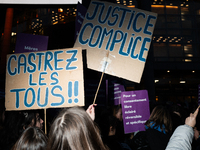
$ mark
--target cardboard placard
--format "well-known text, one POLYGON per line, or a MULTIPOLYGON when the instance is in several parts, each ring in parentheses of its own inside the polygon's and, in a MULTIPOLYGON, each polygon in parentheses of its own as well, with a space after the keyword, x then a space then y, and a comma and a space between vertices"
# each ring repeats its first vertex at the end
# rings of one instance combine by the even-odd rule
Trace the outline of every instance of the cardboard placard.
POLYGON ((74 105, 84 106, 84 93, 83 74, 82 51, 80 47, 79 48, 65 49, 54 50, 37 52, 28 53, 12 54, 7 55, 6 83, 6 87, 5 102, 6 110, 16 110, 37 109, 76 106, 74 105))
POLYGON ((83 23, 80 31, 75 43, 74 47, 82 47, 83 49, 87 49, 87 62, 88 68, 109 74, 115 76, 139 83, 140 82, 146 60, 153 32, 157 17, 158 14, 134 8, 129 8, 123 5, 100 1, 93 0, 90 4, 83 23), (109 56, 106 55, 109 50, 109 56))
POLYGON ((145 130, 145 126, 144 123, 148 120, 150 116, 149 103, 148 92, 145 90, 139 90, 137 91, 132 91, 122 92, 121 95, 122 112, 123 116, 124 130, 125 133, 131 133, 137 131, 143 131, 145 130))

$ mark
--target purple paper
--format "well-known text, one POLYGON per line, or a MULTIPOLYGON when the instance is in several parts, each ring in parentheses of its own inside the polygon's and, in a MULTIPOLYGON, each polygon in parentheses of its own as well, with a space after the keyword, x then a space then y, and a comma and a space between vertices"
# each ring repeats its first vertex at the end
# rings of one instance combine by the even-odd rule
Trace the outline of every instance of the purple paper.
POLYGON ((83 5, 78 2, 77 7, 77 12, 75 24, 75 42, 78 35, 83 22, 84 21, 85 15, 87 11, 87 10, 83 5))
POLYGON ((149 105, 149 101, 148 94, 147 90, 139 90, 137 91, 132 91, 122 92, 121 94, 121 98, 122 112, 123 116, 124 130, 125 134, 130 133, 137 131, 143 131, 145 130, 145 126, 144 123, 148 120, 150 116, 149 105))
POLYGON ((125 90, 123 85, 118 84, 114 84, 114 105, 118 105, 121 104, 121 92, 124 92, 125 90))
POLYGON ((43 51, 47 50, 48 44, 48 36, 36 35, 22 33, 18 33, 17 36, 16 44, 15 49, 15 53, 33 52, 39 51, 43 51))

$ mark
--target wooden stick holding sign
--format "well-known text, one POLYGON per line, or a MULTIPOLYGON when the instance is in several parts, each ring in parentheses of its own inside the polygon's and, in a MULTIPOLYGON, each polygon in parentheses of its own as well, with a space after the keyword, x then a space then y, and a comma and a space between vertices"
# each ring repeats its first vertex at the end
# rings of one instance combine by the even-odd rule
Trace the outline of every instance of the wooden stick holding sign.
POLYGON ((45 133, 47 136, 47 129, 46 116, 46 107, 44 110, 44 117, 45 129, 45 133))
POLYGON ((96 98, 101 84, 103 76, 105 72, 105 70, 107 66, 108 62, 107 62, 109 54, 109 50, 106 55, 106 59, 104 67, 100 80, 97 90, 95 96, 93 103, 94 104, 95 104, 96 98))

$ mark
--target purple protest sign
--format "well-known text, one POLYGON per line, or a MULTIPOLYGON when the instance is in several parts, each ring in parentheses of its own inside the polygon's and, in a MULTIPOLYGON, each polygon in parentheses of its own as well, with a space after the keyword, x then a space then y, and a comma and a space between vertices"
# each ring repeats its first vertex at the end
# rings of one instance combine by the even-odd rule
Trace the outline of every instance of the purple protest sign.
POLYGON ((198 86, 198 105, 200 105, 200 83, 198 86))
POLYGON ((125 90, 123 85, 119 84, 116 84, 115 82, 114 87, 114 105, 118 105, 121 104, 121 92, 124 92, 125 90))
POLYGON ((77 7, 77 12, 75 24, 75 41, 78 35, 83 22, 85 17, 85 15, 87 11, 87 10, 83 5, 78 2, 77 7))
POLYGON ((143 131, 145 130, 145 126, 144 123, 148 120, 150 115, 149 104, 148 92, 145 90, 140 90, 136 91, 132 91, 122 92, 121 95, 121 101, 123 118, 124 128, 124 132, 127 133, 131 133, 137 131, 143 131))
POLYGON ((16 44, 15 49, 15 53, 33 52, 39 51, 43 51, 47 50, 48 44, 48 36, 36 35, 22 33, 18 33, 17 36, 16 44))

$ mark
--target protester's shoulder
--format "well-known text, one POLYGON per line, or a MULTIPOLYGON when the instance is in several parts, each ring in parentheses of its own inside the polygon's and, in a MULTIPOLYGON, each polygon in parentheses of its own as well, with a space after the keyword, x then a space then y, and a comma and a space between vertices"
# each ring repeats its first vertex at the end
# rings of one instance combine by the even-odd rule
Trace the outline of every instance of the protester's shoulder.
POLYGON ((165 138, 163 139, 168 139, 168 141, 171 135, 170 134, 166 134, 155 129, 152 129, 150 128, 146 130, 146 132, 147 138, 151 137, 150 138, 156 137, 157 138, 163 138, 161 139, 165 138))
POLYGON ((147 134, 147 132, 145 131, 141 131, 139 132, 133 137, 132 141, 131 148, 135 150, 150 150, 149 144, 146 136, 147 134))

